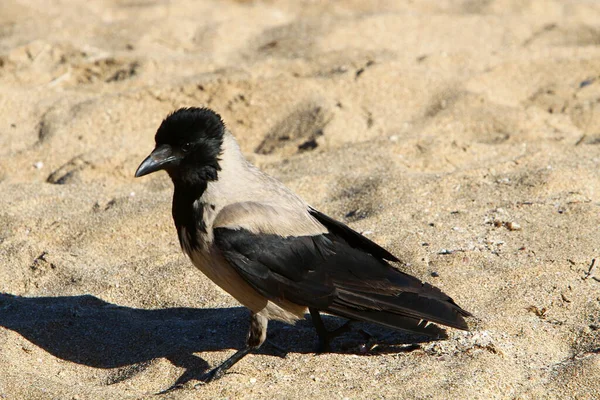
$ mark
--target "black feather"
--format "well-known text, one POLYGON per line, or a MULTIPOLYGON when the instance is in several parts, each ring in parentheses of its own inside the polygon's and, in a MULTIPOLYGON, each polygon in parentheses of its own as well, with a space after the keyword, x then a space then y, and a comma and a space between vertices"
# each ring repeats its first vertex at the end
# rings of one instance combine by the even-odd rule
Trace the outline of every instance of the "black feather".
POLYGON ((180 154, 180 161, 166 169, 176 186, 186 192, 186 197, 199 197, 206 188, 206 182, 217 180, 220 169, 219 158, 222 148, 225 126, 220 116, 212 110, 205 108, 182 108, 177 110, 164 119, 157 131, 155 137, 156 146, 168 144, 176 153, 180 154))
POLYGON ((283 299, 318 310, 349 318, 374 322, 397 329, 403 329, 436 336, 440 336, 440 329, 424 325, 421 320, 430 321, 461 329, 468 329, 463 317, 471 315, 455 304, 453 300, 438 289, 396 269, 379 258, 353 246, 335 234, 293 237, 282 237, 278 235, 256 234, 244 229, 214 228, 215 243, 229 262, 249 284, 266 297, 276 302, 283 299))
POLYGON ((198 247, 198 232, 206 232, 203 215, 205 210, 202 205, 196 202, 202 195, 207 187, 207 182, 218 180, 218 173, 221 169, 219 162, 225 130, 225 126, 220 116, 209 108, 182 108, 175 111, 165 118, 158 129, 155 136, 156 146, 169 145, 173 153, 178 155, 178 161, 173 163, 166 169, 174 183, 175 188, 172 207, 172 212, 181 245, 187 244, 191 250, 198 247))
POLYGON ((182 147, 187 144, 192 143, 202 142, 206 144, 206 158, 216 158, 221 151, 220 147, 222 142, 225 129, 224 123, 219 115, 210 109, 190 107, 191 108, 181 108, 168 115, 163 121, 157 131, 155 137, 156 144, 167 144, 178 147, 182 147))
POLYGON ((353 247, 361 248, 376 257, 379 258, 390 261, 398 262, 400 260, 385 249, 380 246, 359 233, 355 231, 346 225, 310 207, 308 212, 331 232, 341 237, 349 244, 353 247))

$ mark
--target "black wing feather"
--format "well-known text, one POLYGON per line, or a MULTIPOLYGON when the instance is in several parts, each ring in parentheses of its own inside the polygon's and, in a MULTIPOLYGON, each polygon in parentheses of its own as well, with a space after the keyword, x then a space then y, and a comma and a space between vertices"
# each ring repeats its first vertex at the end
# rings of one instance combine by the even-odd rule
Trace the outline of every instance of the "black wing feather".
POLYGON ((441 336, 441 330, 435 326, 424 324, 422 320, 435 322, 461 329, 468 328, 463 316, 471 315, 455 304, 453 300, 438 289, 394 268, 378 257, 353 246, 338 236, 331 234, 323 234, 311 236, 287 237, 270 234, 256 234, 244 229, 214 228, 215 243, 229 262, 249 284, 266 297, 276 302, 283 299, 305 306, 348 318, 375 322, 389 327, 409 330, 435 336, 441 336))
POLYGON ((327 228, 330 232, 343 238, 350 246, 363 249, 378 258, 390 261, 399 262, 399 259, 388 251, 359 233, 355 231, 346 225, 310 207, 308 212, 316 219, 327 228))

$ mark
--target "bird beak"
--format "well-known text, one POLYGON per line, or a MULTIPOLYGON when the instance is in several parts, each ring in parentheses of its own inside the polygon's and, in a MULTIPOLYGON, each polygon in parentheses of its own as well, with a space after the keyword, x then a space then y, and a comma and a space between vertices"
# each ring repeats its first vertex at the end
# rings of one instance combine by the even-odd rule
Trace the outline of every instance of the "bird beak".
POLYGON ((155 172, 159 170, 164 169, 169 165, 176 161, 180 158, 173 154, 173 150, 170 145, 161 145, 155 148, 152 152, 140 165, 135 173, 135 177, 139 177, 155 172))

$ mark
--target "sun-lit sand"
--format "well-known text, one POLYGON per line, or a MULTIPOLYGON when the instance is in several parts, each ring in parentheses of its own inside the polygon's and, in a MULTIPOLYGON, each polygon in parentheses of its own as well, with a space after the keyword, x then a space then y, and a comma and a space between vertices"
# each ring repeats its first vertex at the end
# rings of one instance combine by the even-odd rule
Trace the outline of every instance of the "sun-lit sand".
MULTIPOLYGON (((384 1, 183 1, 147 0, 63 1, 1 0, 0 5, 0 399, 252 398, 331 399, 599 398, 600 391, 600 4, 590 0, 384 1), (240 362, 222 380, 194 389, 202 372, 222 361, 244 344, 248 313, 195 269, 181 253, 171 218, 172 185, 164 173, 134 180, 134 170, 153 147, 153 133, 167 113, 181 106, 209 106, 221 114, 249 159, 296 191, 315 207, 368 235, 404 260, 398 267, 441 288, 476 317, 470 319, 471 332, 448 330, 449 340, 434 342, 361 323, 335 342, 332 354, 314 355, 316 336, 309 320, 292 327, 272 322, 267 346, 240 362), (154 396, 177 382, 182 388, 154 396)), ((325 321, 332 329, 344 321, 333 316, 325 321)))

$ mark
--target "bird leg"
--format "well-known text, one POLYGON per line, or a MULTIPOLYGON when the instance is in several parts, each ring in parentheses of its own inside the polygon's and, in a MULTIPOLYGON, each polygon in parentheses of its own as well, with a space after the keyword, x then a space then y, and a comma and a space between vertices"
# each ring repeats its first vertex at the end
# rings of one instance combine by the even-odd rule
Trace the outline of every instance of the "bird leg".
POLYGON ((204 381, 206 383, 220 379, 229 369, 249 353, 257 349, 262 345, 266 338, 268 322, 268 319, 262 315, 252 312, 250 318, 250 326, 247 340, 245 348, 239 350, 217 367, 210 371, 204 381))
POLYGON ((319 311, 313 308, 309 308, 309 310, 311 317, 319 338, 319 341, 317 347, 317 353, 330 352, 330 341, 344 333, 348 332, 350 329, 350 325, 353 321, 349 320, 340 327, 330 332, 326 330, 325 326, 320 315, 319 311))

